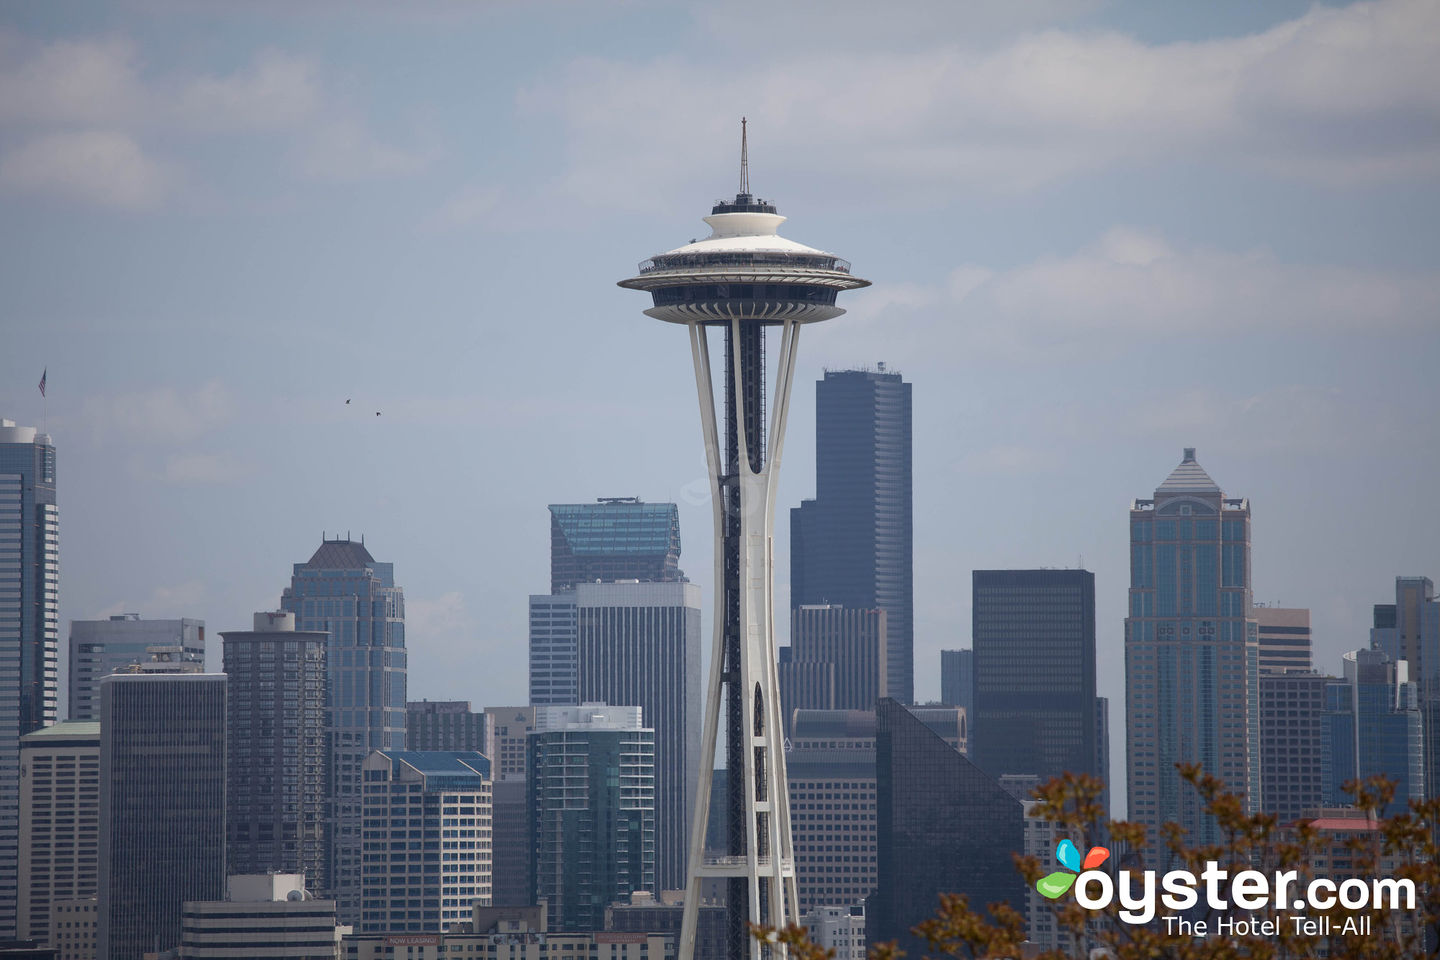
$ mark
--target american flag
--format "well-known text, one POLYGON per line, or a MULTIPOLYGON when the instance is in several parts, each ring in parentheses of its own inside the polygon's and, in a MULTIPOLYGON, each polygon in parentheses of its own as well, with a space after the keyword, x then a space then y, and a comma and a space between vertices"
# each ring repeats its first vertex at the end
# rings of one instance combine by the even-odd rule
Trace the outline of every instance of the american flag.
POLYGON ((45 396, 48 373, 48 367, 42 371, 42 377, 38 384, 39 390, 43 397, 45 396))

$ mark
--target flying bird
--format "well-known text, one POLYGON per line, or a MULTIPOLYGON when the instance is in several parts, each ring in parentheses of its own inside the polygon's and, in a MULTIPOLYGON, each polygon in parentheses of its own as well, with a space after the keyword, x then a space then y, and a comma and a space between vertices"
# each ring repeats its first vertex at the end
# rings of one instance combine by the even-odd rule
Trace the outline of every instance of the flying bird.
POLYGON ((378 417, 379 416, 381 416, 381 412, 380 411, 376 411, 375 415, 378 417))
POLYGON ((349 405, 351 403, 351 399, 349 398, 347 398, 346 402, 345 400, 346 405, 349 405))

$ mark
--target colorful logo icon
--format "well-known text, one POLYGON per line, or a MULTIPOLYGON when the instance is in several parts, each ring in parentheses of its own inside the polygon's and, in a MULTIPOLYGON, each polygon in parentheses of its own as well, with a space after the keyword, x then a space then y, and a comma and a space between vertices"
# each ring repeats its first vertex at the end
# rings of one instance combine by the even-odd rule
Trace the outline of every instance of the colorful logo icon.
POLYGON ((1057 899, 1070 890, 1081 871, 1097 868, 1109 858, 1110 852, 1107 848, 1099 846, 1091 847, 1082 862, 1078 849, 1070 839, 1064 839, 1056 847, 1056 858, 1065 870, 1053 872, 1037 881, 1035 889, 1048 899, 1057 899))

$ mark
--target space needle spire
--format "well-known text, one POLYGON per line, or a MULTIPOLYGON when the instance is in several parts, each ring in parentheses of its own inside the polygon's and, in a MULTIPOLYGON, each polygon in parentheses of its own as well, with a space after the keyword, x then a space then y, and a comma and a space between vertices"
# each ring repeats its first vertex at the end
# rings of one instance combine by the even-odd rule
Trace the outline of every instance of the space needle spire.
POLYGON ((848 261, 777 235, 783 218, 772 204, 749 194, 747 124, 742 118, 740 191, 733 202, 718 201, 705 219, 711 235, 641 262, 638 273, 618 285, 651 293, 653 305, 643 312, 654 318, 686 326, 691 344, 715 522, 716 609, 697 789, 691 819, 687 885, 678 960, 693 960, 702 880, 713 876, 727 880, 726 944, 728 960, 780 960, 784 946, 758 943, 748 934, 751 922, 780 926, 799 921, 785 760, 773 610, 773 552, 774 504, 801 325, 841 316, 837 293, 870 285, 851 274, 848 261), (727 791, 722 804, 728 847, 721 856, 704 856, 716 745, 723 724, 727 791), (718 421, 710 349, 717 339, 723 350, 723 435, 718 421), (769 366, 775 377, 768 425, 766 421, 767 341, 778 337, 778 350, 769 366))

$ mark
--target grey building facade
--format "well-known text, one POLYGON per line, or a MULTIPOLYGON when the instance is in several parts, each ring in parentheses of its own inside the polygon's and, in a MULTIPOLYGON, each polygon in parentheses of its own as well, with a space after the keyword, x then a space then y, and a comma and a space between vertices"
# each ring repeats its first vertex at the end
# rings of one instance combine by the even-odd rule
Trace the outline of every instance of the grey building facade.
POLYGON ((223 674, 110 675, 101 681, 100 826, 98 960, 133 960, 146 952, 172 949, 180 945, 182 906, 185 900, 218 900, 224 896, 226 869, 227 685, 223 674))
POLYGON ((303 874, 312 890, 328 890, 330 763, 327 705, 327 632, 294 630, 294 615, 287 612, 256 612, 252 631, 222 632, 224 669, 229 685, 227 832, 227 859, 231 873, 253 875, 270 873, 303 874))
POLYGON ((954 650, 941 650, 941 702, 947 705, 963 707, 968 715, 973 716, 974 672, 974 654, 973 648, 954 650))
POLYGON ((1031 570, 977 570, 972 572, 972 626, 974 661, 974 707, 971 716, 971 757, 985 771, 996 778, 1004 774, 1034 774, 1044 781, 1066 772, 1094 774, 1096 759, 1095 616, 1094 575, 1084 570, 1035 569, 1031 570))
POLYGON ((1304 608, 1286 608, 1257 605, 1253 609, 1258 628, 1260 670, 1262 674, 1283 673, 1288 671, 1309 672, 1312 668, 1312 642, 1309 610, 1304 608))
POLYGON ((51 947, 61 947, 60 924, 67 929, 76 925, 67 916, 62 920, 57 907, 63 902, 93 898, 98 891, 100 726, 98 721, 68 721, 45 727, 21 737, 19 893, 17 907, 19 940, 31 939, 51 947))
POLYGON ((0 418, 0 939, 14 937, 17 929, 18 864, 19 738, 58 720, 59 584, 55 449, 48 435, 0 418))
POLYGON ((405 644, 403 591, 395 584, 393 564, 376 562, 362 542, 327 538, 307 562, 294 564, 291 584, 282 594, 281 609, 294 614, 297 631, 327 633, 327 689, 331 755, 331 814, 328 894, 337 900, 341 923, 359 922, 361 821, 360 781, 364 760, 372 750, 404 750, 405 744, 407 654, 405 644))
POLYGON ((435 701, 424 700, 407 703, 406 739, 408 751, 479 751, 494 761, 486 737, 486 717, 484 713, 472 711, 469 701, 435 701))
POLYGON ((143 619, 136 613, 113 615, 105 620, 71 620, 68 646, 68 717, 72 720, 96 720, 99 715, 99 684, 101 679, 130 665, 149 661, 151 647, 177 648, 182 661, 198 664, 198 669, 203 671, 206 651, 205 621, 198 619, 143 619))
POLYGON ((828 370, 816 386, 816 497, 791 510, 791 605, 838 604, 855 609, 883 608, 887 619, 887 695, 908 703, 913 701, 913 517, 911 385, 881 364, 874 370, 828 370))

